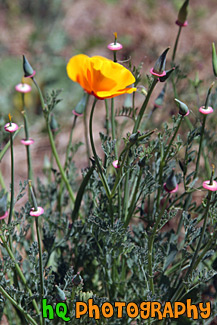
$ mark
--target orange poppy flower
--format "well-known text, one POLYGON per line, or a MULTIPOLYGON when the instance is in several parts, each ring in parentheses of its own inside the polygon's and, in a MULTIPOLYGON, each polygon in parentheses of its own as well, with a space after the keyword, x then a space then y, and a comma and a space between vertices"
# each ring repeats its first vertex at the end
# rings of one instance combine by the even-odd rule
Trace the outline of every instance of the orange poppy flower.
POLYGON ((79 83, 82 88, 88 93, 91 94, 100 99, 110 98, 115 97, 122 94, 135 92, 137 88, 126 88, 135 82, 135 79, 131 72, 121 65, 101 56, 88 57, 88 56, 81 54, 75 56, 70 59, 67 65, 67 73, 70 79, 75 82, 79 83))

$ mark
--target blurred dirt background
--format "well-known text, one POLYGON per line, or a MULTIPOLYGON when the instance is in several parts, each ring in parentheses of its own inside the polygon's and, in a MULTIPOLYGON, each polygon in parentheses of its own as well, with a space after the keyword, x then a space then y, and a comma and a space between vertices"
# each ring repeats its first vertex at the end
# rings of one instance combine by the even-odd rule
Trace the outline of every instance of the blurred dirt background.
MULTIPOLYGON (((60 97, 64 100, 58 105, 54 112, 60 124, 60 131, 56 139, 58 150, 63 161, 70 130, 73 119, 72 110, 83 94, 81 88, 68 79, 65 68, 70 57, 79 53, 90 55, 101 55, 112 59, 113 55, 107 48, 108 44, 113 41, 113 33, 117 32, 119 42, 123 43, 123 49, 118 54, 118 60, 125 60, 131 57, 133 66, 143 62, 142 74, 144 78, 142 82, 147 87, 146 75, 164 49, 169 46, 173 47, 179 27, 175 23, 178 11, 182 4, 182 0, 67 0, 40 0, 36 1, 22 0, 0 0, 0 133, 2 145, 8 141, 8 134, 2 130, 9 111, 13 117, 13 121, 21 125, 22 123, 20 94, 15 91, 14 86, 21 81, 23 75, 22 66, 22 54, 25 54, 36 71, 36 78, 45 94, 53 89, 63 89, 60 97)), ((217 0, 190 0, 188 19, 188 26, 182 30, 176 61, 182 71, 187 77, 180 82, 178 90, 180 98, 184 101, 186 97, 193 99, 188 104, 193 113, 197 111, 197 99, 190 81, 194 79, 196 71, 203 81, 200 92, 202 102, 208 86, 213 80, 211 57, 211 42, 217 43, 217 0)), ((32 84, 32 92, 26 96, 26 102, 31 128, 30 132, 36 143, 31 146, 35 174, 41 177, 44 155, 50 156, 50 149, 39 99, 36 90, 32 84)), ((15 141, 15 160, 16 190, 19 182, 27 178, 26 168, 25 147, 19 142, 24 135, 22 130, 15 141)), ((103 123, 105 113, 103 102, 98 102, 95 117, 94 133, 95 139, 99 139, 99 131, 105 131, 103 123)), ((154 115, 154 122, 158 127, 175 110, 172 102, 154 115)), ((10 181, 10 155, 8 151, 0 164, 1 171, 8 189, 10 181)), ((80 146, 75 160, 78 170, 87 166, 87 159, 85 155, 85 146, 80 146)), ((84 141, 83 120, 79 118, 72 141, 84 141)), ((162 88, 160 83, 152 97, 148 111, 152 108, 154 99, 162 88)), ((172 51, 169 52, 166 68, 170 68, 172 51)), ((116 102, 117 107, 122 105, 124 99, 120 96, 116 102)), ((139 93, 136 100, 138 105, 142 102, 143 98, 139 93)), ((128 132, 132 129, 129 121, 128 132)), ((168 88, 168 97, 172 90, 168 88)), ((193 117, 192 123, 196 122, 193 117)))

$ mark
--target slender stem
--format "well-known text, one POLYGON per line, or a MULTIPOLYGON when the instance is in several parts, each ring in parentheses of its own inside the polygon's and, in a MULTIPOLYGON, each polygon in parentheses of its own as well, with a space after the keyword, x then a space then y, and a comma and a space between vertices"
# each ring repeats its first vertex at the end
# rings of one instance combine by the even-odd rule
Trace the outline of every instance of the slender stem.
MULTIPOLYGON (((90 150, 88 135, 88 127, 87 116, 87 112, 86 107, 83 114, 84 130, 85 139, 87 154, 88 166, 90 166, 90 161, 89 159, 91 155, 90 150)), ((87 101, 88 103, 89 95, 88 97, 87 101)), ((87 107, 87 104, 86 105, 87 107)))
MULTIPOLYGON (((34 185, 33 175, 31 159, 30 151, 30 147, 28 144, 26 147, 27 157, 28 173, 28 179, 31 179, 34 185)), ((26 113, 27 112, 23 111, 24 126, 25 132, 25 139, 28 140, 29 138, 28 123, 26 113)))
POLYGON ((153 272, 153 245, 156 233, 160 222, 166 208, 167 204, 169 200, 169 193, 160 212, 154 226, 152 234, 149 238, 148 247, 148 262, 149 280, 150 289, 154 295, 154 291, 153 272))
MULTIPOLYGON (((36 216, 35 221, 37 237, 39 252, 39 260, 40 278, 40 289, 41 307, 41 312, 43 311, 43 307, 44 289, 44 285, 43 268, 42 250, 41 242, 39 226, 38 219, 36 216)), ((45 321, 43 317, 42 318, 42 323, 45 324, 45 321)))
POLYGON ((146 96, 146 97, 141 108, 137 118, 133 129, 133 133, 137 132, 137 130, 138 130, 143 116, 148 103, 151 95, 156 84, 157 84, 158 80, 155 78, 154 78, 151 85, 147 95, 146 96))
POLYGON ((139 189, 139 187, 141 180, 143 170, 144 169, 140 168, 139 175, 137 178, 136 186, 135 187, 131 202, 129 209, 129 211, 127 217, 125 221, 125 227, 127 227, 129 223, 136 205, 138 198, 136 199, 139 189))
POLYGON ((10 139, 11 155, 11 193, 10 208, 8 222, 8 226, 11 223, 13 210, 14 204, 14 161, 13 144, 13 137, 11 132, 10 134, 10 139))
POLYGON ((163 158, 163 161, 165 161, 169 152, 170 148, 173 143, 174 140, 176 136, 180 126, 183 119, 183 118, 184 117, 179 115, 179 121, 176 129, 170 141, 166 151, 163 158))
POLYGON ((197 177, 199 169, 200 158, 202 150, 202 146, 203 142, 204 132, 206 120, 207 115, 204 115, 203 120, 201 131, 200 139, 199 148, 197 159, 195 172, 194 176, 194 180, 197 177))
POLYGON ((43 111, 46 111, 46 107, 42 93, 40 88, 37 83, 35 78, 33 76, 32 79, 37 89, 40 99, 42 106, 43 111))
POLYGON ((31 324, 36 325, 37 325, 37 324, 33 318, 16 302, 4 289, 2 286, 0 286, 0 290, 1 294, 11 302, 25 317, 31 324))
MULTIPOLYGON (((116 137, 115 124, 114 106, 114 98, 111 98, 111 121, 112 135, 112 139, 113 141, 116 141, 116 137)), ((118 156, 117 151, 117 146, 116 142, 115 142, 114 147, 115 158, 116 160, 118 156)))
POLYGON ((111 195, 111 193, 108 184, 103 172, 100 164, 98 158, 95 148, 93 137, 93 131, 92 124, 94 109, 96 105, 97 99, 95 98, 92 106, 89 123, 89 127, 90 137, 91 147, 93 152, 94 158, 98 168, 100 176, 101 176, 101 180, 105 189, 106 193, 109 199, 111 195))
POLYGON ((175 60, 176 53, 179 40, 182 28, 180 25, 179 27, 175 43, 173 50, 172 61, 173 63, 175 60))

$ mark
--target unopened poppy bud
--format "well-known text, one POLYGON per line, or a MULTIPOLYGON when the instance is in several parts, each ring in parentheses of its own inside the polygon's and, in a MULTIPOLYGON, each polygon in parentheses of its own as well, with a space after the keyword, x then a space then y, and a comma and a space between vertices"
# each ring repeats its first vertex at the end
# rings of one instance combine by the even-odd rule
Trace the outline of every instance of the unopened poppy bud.
POLYGON ((167 179, 165 184, 164 182, 164 189, 169 193, 173 193, 177 191, 178 190, 178 186, 175 174, 175 170, 173 168, 172 171, 169 177, 167 179))
POLYGON ((81 277, 79 272, 73 277, 72 281, 75 286, 79 286, 78 285, 83 283, 83 281, 82 277, 81 277))
POLYGON ((212 61, 213 71, 216 78, 217 76, 217 58, 215 45, 216 44, 212 43, 212 61))
POLYGON ((179 114, 183 116, 185 116, 189 115, 189 111, 188 106, 184 103, 177 99, 175 99, 176 102, 179 108, 179 114))
POLYGON ((88 95, 85 91, 83 95, 83 96, 76 106, 74 110, 73 109, 72 113, 77 116, 82 116, 85 110, 87 104, 88 96, 88 95))
POLYGON ((132 142, 136 142, 140 134, 140 131, 136 131, 138 132, 131 134, 130 138, 129 136, 129 141, 132 142))
POLYGON ((23 56, 23 65, 24 77, 32 77, 34 76, 36 72, 35 72, 30 64, 26 58, 24 54, 23 56))
POLYGON ((160 56, 155 63, 154 67, 150 70, 150 73, 155 76, 157 77, 161 77, 166 75, 165 67, 166 61, 166 57, 167 53, 170 48, 168 47, 160 56))
POLYGON ((3 195, 0 199, 0 219, 3 219, 7 217, 8 216, 7 205, 7 193, 3 195))
POLYGON ((161 82, 165 82, 170 76, 175 69, 175 67, 174 67, 170 69, 165 71, 166 74, 164 76, 160 77, 159 78, 160 83, 161 82))
POLYGON ((187 20, 187 14, 188 14, 187 10, 188 8, 189 0, 185 0, 185 1, 180 9, 178 14, 178 18, 176 22, 176 24, 182 27, 184 27, 188 25, 186 18, 187 20))
POLYGON ((58 122, 56 120, 54 114, 51 114, 50 125, 50 129, 51 127, 52 132, 57 132, 59 128, 58 122))
POLYGON ((61 302, 66 301, 66 297, 64 291, 61 289, 56 285, 55 284, 56 292, 56 300, 57 302, 61 302))
POLYGON ((166 83, 156 99, 155 100, 154 104, 154 108, 158 108, 162 107, 164 99, 166 88, 166 83))

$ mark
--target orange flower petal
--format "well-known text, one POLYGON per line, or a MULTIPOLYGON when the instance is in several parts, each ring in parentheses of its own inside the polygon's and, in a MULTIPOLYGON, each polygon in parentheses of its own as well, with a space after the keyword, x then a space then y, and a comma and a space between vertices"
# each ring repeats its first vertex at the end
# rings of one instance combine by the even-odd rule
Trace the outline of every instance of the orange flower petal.
POLYGON ((79 83, 81 87, 85 90, 90 93, 92 92, 88 79, 88 71, 90 68, 89 57, 85 55, 81 54, 75 56, 70 59, 67 65, 67 73, 70 79, 75 82, 79 83))
POLYGON ((78 83, 89 93, 94 95, 100 98, 110 98, 126 93, 131 93, 137 89, 135 88, 125 88, 134 83, 135 79, 131 72, 121 65, 103 57, 99 56, 95 56, 91 58, 85 55, 80 54, 75 56, 71 58, 67 66, 67 71, 69 78, 78 83))

